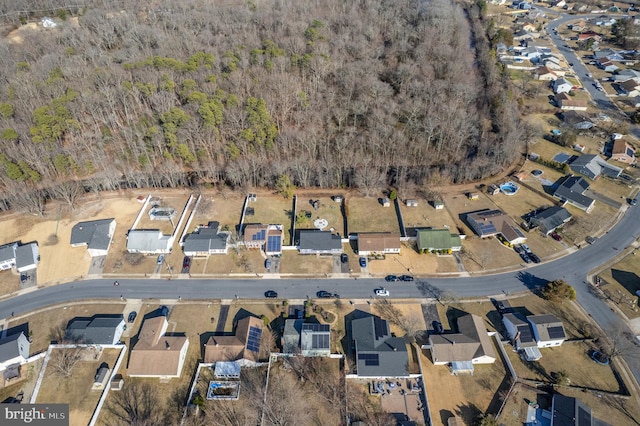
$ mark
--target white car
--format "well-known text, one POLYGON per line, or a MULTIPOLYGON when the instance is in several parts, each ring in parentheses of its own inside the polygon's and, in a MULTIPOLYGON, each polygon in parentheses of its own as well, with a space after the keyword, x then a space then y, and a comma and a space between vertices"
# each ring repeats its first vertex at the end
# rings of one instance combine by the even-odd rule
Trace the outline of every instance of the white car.
POLYGON ((389 296, 389 291, 385 288, 380 288, 375 290, 374 292, 376 296, 389 296))

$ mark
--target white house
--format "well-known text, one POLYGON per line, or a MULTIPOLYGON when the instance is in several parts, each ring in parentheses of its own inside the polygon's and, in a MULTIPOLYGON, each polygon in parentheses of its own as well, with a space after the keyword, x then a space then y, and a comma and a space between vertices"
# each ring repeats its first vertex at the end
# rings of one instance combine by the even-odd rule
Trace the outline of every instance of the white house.
POLYGON ((543 348, 560 346, 567 338, 563 324, 556 316, 549 314, 545 314, 543 315, 536 315, 528 316, 527 319, 532 326, 533 334, 539 348, 543 348))
POLYGON ((15 252, 18 245, 17 241, 11 243, 0 246, 0 270, 6 270, 10 269, 15 266, 16 262, 15 252))
POLYGON ((115 219, 111 218, 77 223, 72 229, 70 242, 72 247, 77 247, 86 246, 88 252, 91 257, 102 256, 106 256, 116 228, 116 223, 115 219))
POLYGON ((130 230, 127 237, 127 249, 129 253, 160 254, 164 253, 165 254, 170 253, 174 240, 173 235, 164 235, 159 229, 152 229, 150 230, 130 230))
POLYGON ((525 358, 529 361, 534 361, 538 360, 542 357, 533 334, 531 324, 518 314, 508 313, 503 316, 502 322, 505 326, 508 335, 514 347, 525 354, 525 358))
POLYGON ((565 79, 563 78, 559 78, 552 83, 553 92, 557 94, 562 93, 567 93, 571 91, 573 87, 573 85, 565 79))
POLYGON ((1 339, 0 340, 0 369, 3 370, 12 365, 24 363, 29 357, 30 343, 23 331, 18 334, 14 334, 1 339))

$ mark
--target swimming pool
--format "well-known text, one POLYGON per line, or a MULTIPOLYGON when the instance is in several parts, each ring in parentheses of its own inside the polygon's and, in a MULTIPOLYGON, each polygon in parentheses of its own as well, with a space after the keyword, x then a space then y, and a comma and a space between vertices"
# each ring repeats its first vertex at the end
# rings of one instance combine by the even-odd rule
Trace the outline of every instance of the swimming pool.
POLYGON ((511 181, 505 183, 500 185, 500 189, 503 194, 508 195, 515 195, 519 189, 518 185, 515 183, 511 181))

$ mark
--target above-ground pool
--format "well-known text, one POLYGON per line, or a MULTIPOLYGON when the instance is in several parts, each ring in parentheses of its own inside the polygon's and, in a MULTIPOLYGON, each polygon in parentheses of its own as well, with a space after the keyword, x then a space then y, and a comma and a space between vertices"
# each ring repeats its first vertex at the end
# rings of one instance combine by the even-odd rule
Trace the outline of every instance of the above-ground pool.
POLYGON ((514 195, 519 189, 518 185, 515 183, 511 181, 505 183, 500 185, 500 189, 503 194, 508 195, 514 195))

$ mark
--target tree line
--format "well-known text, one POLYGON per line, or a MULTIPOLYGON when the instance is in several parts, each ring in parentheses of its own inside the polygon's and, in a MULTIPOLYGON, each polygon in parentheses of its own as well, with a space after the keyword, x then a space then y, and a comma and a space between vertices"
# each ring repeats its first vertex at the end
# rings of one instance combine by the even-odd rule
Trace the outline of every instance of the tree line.
MULTIPOLYGON (((48 197, 71 203, 83 192, 132 187, 171 187, 220 183, 236 188, 273 186, 284 177, 297 187, 355 187, 367 192, 389 185, 402 188, 445 182, 465 182, 492 175, 511 163, 523 145, 518 113, 504 76, 495 63, 480 7, 439 0, 380 0, 300 2, 289 0, 216 4, 199 0, 180 2, 161 0, 124 9, 109 0, 84 0, 55 11, 58 27, 20 32, 21 41, 7 37, 0 42, 0 183, 4 195, 0 209, 21 208, 39 212, 48 197)), ((23 0, 0 3, 0 18, 17 28, 27 18, 21 11, 46 9, 48 2, 23 0)))

